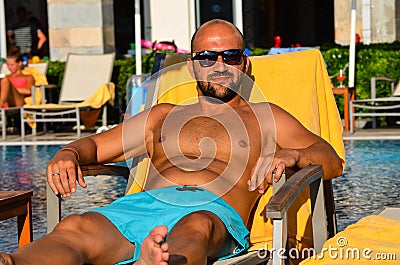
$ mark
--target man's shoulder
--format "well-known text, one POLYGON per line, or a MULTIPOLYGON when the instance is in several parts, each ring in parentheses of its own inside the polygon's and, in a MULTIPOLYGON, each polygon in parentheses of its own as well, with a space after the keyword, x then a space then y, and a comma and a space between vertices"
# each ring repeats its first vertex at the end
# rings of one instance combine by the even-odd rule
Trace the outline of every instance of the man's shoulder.
POLYGON ((169 111, 175 107, 176 107, 176 105, 169 103, 161 103, 154 105, 152 108, 152 110, 159 111, 169 111))
POLYGON ((150 111, 150 115, 153 116, 159 117, 159 118, 163 117, 173 110, 176 106, 176 105, 168 103, 160 103, 151 107, 150 111))
POLYGON ((264 102, 259 102, 253 103, 255 102, 249 102, 248 105, 251 108, 256 111, 259 110, 263 110, 263 111, 267 109, 270 110, 275 109, 280 107, 275 104, 270 102, 262 101, 264 102))

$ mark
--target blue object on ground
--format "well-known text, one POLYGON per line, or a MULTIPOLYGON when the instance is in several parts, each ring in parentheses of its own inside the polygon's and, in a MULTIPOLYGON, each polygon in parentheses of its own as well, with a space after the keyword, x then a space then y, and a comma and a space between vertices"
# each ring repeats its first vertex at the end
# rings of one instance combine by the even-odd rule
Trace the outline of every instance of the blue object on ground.
POLYGON ((309 47, 292 47, 288 48, 271 48, 269 52, 268 51, 268 55, 282 54, 285 53, 299 51, 312 49, 316 49, 317 48, 309 47))

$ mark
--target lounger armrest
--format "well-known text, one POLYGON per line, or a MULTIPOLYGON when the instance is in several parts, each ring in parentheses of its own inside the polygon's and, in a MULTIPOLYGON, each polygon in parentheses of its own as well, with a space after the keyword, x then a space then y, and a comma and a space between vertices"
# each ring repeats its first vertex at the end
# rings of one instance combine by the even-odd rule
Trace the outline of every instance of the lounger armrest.
POLYGON ((82 164, 81 169, 83 176, 93 176, 104 175, 119 176, 123 177, 126 179, 130 178, 129 177, 130 171, 128 167, 123 166, 109 165, 102 165, 92 164, 90 165, 83 165, 82 164))
POLYGON ((290 205, 303 190, 313 182, 317 180, 322 178, 322 165, 310 165, 299 170, 290 177, 288 179, 272 198, 266 207, 266 214, 267 218, 282 218, 285 212, 290 205))
POLYGON ((370 88, 371 98, 374 99, 376 98, 376 81, 387 81, 391 83, 391 93, 395 92, 394 91, 394 84, 395 80, 384 76, 372 76, 370 80, 370 88))
POLYGON ((370 78, 372 79, 370 80, 382 80, 392 82, 396 81, 394 79, 383 76, 374 76, 370 78))
MULTIPOLYGON (((128 167, 112 165, 103 165, 91 164, 89 165, 82 165, 81 170, 84 177, 87 176, 110 175, 111 176, 121 176, 128 180, 130 172, 128 167)), ((47 209, 47 230, 49 234, 61 219, 61 202, 60 198, 53 193, 47 181, 46 182, 47 209)))

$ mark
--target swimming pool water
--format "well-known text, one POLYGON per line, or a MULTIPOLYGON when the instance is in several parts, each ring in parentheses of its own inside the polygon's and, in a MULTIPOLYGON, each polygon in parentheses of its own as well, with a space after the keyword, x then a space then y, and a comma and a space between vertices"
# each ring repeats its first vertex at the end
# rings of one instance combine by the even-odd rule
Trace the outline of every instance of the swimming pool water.
MULTIPOLYGON (((62 146, 3 146, 0 153, 0 190, 33 190, 32 206, 33 234, 33 238, 37 239, 42 237, 47 234, 46 221, 46 164, 62 146)), ((86 178, 87 189, 78 188, 77 192, 71 197, 64 200, 62 204, 63 217, 69 213, 81 213, 87 210, 107 204, 124 194, 126 182, 123 178, 114 177, 98 176, 95 180, 94 177, 86 178)), ((0 222, 0 251, 5 252, 14 251, 17 247, 17 235, 16 218, 11 219, 0 222)))
MULTIPOLYGON (((347 226, 385 206, 391 206, 400 207, 400 141, 384 141, 345 141, 347 164, 343 176, 333 180, 333 184, 338 225, 338 231, 342 230, 347 226)), ((43 237, 46 233, 46 205, 45 174, 46 164, 62 146, 25 146, 15 147, 3 146, 0 153, 0 190, 34 189, 33 203, 33 232, 34 240, 43 237)), ((81 213, 87 210, 109 203, 124 194, 126 182, 121 178, 103 177, 87 178, 88 189, 80 189, 70 198, 64 200, 62 208, 63 215, 70 213, 81 213)), ((16 218, 0 222, 0 251, 10 252, 15 250, 17 246, 17 239, 16 218)))
POLYGON ((345 142, 346 158, 346 167, 342 176, 333 180, 335 202, 339 231, 363 217, 369 215, 385 206, 400 207, 400 141, 390 141, 388 140, 376 141, 353 140, 345 142))

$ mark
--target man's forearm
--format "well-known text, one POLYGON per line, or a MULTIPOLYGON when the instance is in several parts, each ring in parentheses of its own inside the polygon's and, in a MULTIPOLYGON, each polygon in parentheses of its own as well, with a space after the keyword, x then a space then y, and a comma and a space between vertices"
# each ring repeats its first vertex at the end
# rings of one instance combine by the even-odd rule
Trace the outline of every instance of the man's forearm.
POLYGON ((79 157, 78 161, 80 165, 83 165, 97 163, 98 159, 97 158, 97 146, 95 142, 89 137, 85 138, 83 138, 73 142, 69 144, 62 148, 62 149, 67 150, 70 148, 74 150, 75 150, 79 157))
POLYGON ((321 164, 323 168, 324 179, 327 180, 337 177, 341 175, 343 170, 342 160, 336 153, 332 147, 328 143, 319 142, 299 151, 300 153, 299 160, 297 164, 301 169, 311 164, 321 164))

